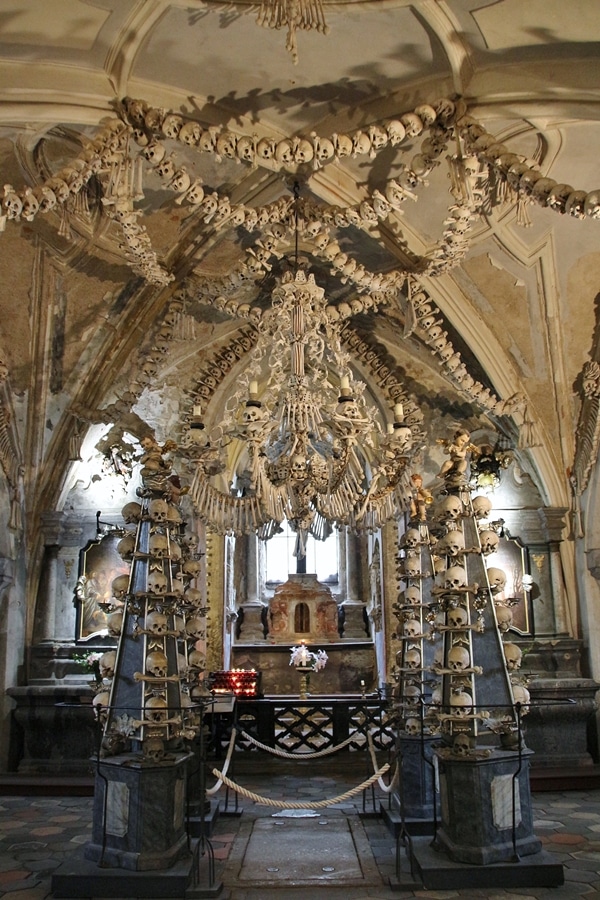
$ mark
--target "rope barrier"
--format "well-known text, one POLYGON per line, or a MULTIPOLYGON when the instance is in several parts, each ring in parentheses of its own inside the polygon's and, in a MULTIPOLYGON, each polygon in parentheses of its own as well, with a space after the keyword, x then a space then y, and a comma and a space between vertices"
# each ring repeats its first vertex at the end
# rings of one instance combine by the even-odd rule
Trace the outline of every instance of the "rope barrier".
POLYGON ((343 748, 355 740, 359 732, 356 732, 339 744, 333 747, 325 748, 323 750, 297 753, 281 750, 278 748, 271 747, 263 743, 244 731, 240 730, 241 735, 259 748, 273 755, 288 759, 314 759, 334 753, 343 748))
MULTIPOLYGON (((223 772, 226 776, 231 760, 237 735, 235 725, 232 730, 223 772)), ((211 788, 205 790, 206 795, 213 795, 219 790, 223 783, 222 780, 218 780, 211 788)))
POLYGON ((322 809, 344 801, 367 789, 384 774, 389 770, 390 765, 386 763, 368 779, 356 787, 336 797, 323 801, 291 802, 274 800, 257 794, 242 787, 231 780, 222 772, 215 768, 211 772, 223 783, 241 795, 261 805, 270 806, 280 809, 322 809))
MULTIPOLYGON (((399 773, 399 766, 397 761, 396 763, 394 773, 389 785, 385 785, 381 778, 378 779, 379 789, 385 794, 391 793, 398 779, 399 773)), ((377 767, 377 763, 374 746, 370 732, 367 736, 369 751, 374 771, 377 767)))

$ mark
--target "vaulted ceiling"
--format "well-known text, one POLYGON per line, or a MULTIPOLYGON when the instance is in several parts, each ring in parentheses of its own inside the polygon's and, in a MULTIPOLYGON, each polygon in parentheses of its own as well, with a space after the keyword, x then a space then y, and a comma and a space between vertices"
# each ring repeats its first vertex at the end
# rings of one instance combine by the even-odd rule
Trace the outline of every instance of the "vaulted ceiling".
POLYGON ((184 443, 194 404, 215 422, 227 397, 244 379, 250 350, 268 310, 271 286, 299 253, 328 293, 331 314, 360 375, 387 414, 397 399, 421 411, 428 440, 420 465, 432 475, 438 468, 437 437, 446 437, 457 423, 501 435, 505 444, 523 447, 519 459, 548 505, 569 505, 582 367, 594 355, 600 251, 598 144, 600 19, 596 0, 343 0, 321 3, 328 30, 296 30, 297 61, 286 45, 286 31, 257 24, 258 3, 179 0, 5 0, 0 11, 0 166, 5 224, 0 239, 0 353, 8 371, 13 421, 31 510, 54 509, 68 473, 67 440, 95 423, 111 429, 102 446, 150 433, 184 443))

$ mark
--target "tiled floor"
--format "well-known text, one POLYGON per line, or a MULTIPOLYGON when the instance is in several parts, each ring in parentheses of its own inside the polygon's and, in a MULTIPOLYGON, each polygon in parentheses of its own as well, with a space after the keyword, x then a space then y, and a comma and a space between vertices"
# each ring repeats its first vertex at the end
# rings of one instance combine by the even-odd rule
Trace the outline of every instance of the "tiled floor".
MULTIPOLYGON (((217 880, 223 883, 222 900, 312 900, 342 898, 346 900, 386 900, 397 897, 449 898, 463 896, 489 899, 554 897, 558 900, 587 896, 600 898, 600 790, 541 793, 533 796, 535 830, 545 848, 564 864, 565 885, 554 889, 467 889, 439 891, 391 889, 389 879, 395 872, 395 842, 379 818, 357 817, 363 810, 362 794, 318 812, 325 823, 335 817, 352 817, 365 832, 375 861, 363 886, 338 886, 335 882, 295 888, 285 884, 262 886, 259 871, 256 885, 238 880, 242 858, 255 820, 278 811, 242 797, 239 802, 244 811, 241 816, 219 815, 212 838, 217 868, 217 880)), ((0 796, 0 896, 5 900, 43 900, 51 897, 51 877, 53 872, 88 839, 90 834, 92 801, 90 797, 0 796)), ((240 785, 263 796, 303 802, 336 796, 358 783, 353 773, 348 773, 345 780, 333 775, 321 775, 310 767, 294 774, 278 774, 275 762, 267 774, 241 772, 235 776, 240 785)), ((367 795, 367 812, 371 809, 371 791, 367 795)), ((376 806, 385 797, 376 791, 376 806)), ((264 859, 266 869, 274 860, 264 859)))

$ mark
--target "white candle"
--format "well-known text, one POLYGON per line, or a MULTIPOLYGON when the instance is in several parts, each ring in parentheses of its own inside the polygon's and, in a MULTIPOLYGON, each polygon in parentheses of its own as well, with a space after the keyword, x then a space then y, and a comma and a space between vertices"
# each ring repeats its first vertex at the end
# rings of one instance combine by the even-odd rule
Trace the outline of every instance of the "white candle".
POLYGON ((202 409, 201 405, 194 404, 193 409, 193 416, 199 418, 202 416, 202 409))
POLYGON ((256 380, 252 380, 249 384, 249 394, 252 395, 257 395, 258 393, 258 383, 256 380))
POLYGON ((341 392, 346 392, 350 390, 350 381, 348 376, 343 376, 341 377, 340 388, 341 392))
POLYGON ((394 414, 397 420, 398 419, 402 419, 404 414, 403 407, 404 406, 400 403, 396 403, 394 407, 394 414))
POLYGON ((391 435, 394 431, 394 427, 393 423, 388 423, 387 426, 387 433, 391 435))

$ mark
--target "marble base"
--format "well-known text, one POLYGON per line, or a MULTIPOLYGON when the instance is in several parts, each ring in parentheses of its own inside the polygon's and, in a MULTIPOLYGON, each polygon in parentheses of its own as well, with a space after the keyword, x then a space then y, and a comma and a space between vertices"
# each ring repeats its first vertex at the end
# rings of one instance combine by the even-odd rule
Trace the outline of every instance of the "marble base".
POLYGON ((435 792, 432 744, 439 743, 439 736, 411 736, 400 734, 397 739, 397 747, 400 757, 401 771, 398 785, 393 793, 393 804, 405 819, 418 820, 432 820, 434 813, 434 803, 439 811, 439 795, 435 792))
POLYGON ((101 760, 96 778, 91 842, 84 847, 84 857, 100 865, 139 871, 169 869, 181 857, 188 853, 185 825, 187 764, 192 754, 176 754, 171 760, 153 764, 143 762, 140 755, 125 754, 101 760))
MULTIPOLYGON (((426 890, 437 890, 482 889, 495 888, 499 891, 503 889, 541 887, 557 887, 564 884, 564 872, 562 864, 555 860, 550 853, 542 851, 513 862, 496 863, 482 866, 465 864, 451 860, 445 855, 432 848, 430 838, 416 837, 411 841, 413 873, 420 878, 426 890)), ((406 884, 401 884, 398 889, 406 890, 406 884)))
POLYGON ((483 866, 496 863, 513 861, 515 856, 522 857, 541 852, 541 843, 534 834, 529 779, 529 751, 522 755, 520 769, 518 755, 513 752, 493 750, 487 758, 481 750, 478 757, 457 758, 446 750, 435 750, 438 761, 441 803, 441 823, 436 836, 436 848, 446 852, 452 861, 483 866), (515 825, 513 837, 513 820, 515 825))

